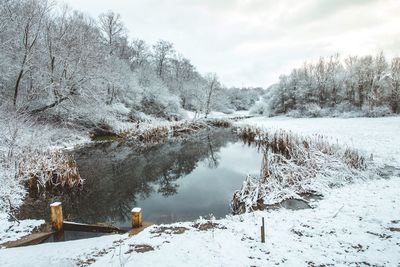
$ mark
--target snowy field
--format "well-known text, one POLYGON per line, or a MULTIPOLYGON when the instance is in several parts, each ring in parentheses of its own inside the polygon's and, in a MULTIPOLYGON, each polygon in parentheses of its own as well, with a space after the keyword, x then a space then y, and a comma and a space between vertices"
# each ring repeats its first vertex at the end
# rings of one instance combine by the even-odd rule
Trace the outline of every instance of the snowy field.
POLYGON ((271 130, 283 129, 306 135, 311 135, 318 134, 330 138, 332 142, 358 149, 363 152, 369 154, 373 154, 375 162, 379 164, 400 165, 400 117, 366 118, 303 118, 297 119, 285 117, 265 118, 255 117, 249 119, 243 120, 237 123, 237 125, 249 125, 271 130))
MULTIPOLYGON (((21 248, 0 250, 0 266, 70 266, 91 264, 98 266, 292 266, 400 266, 400 196, 399 192, 400 177, 364 182, 360 181, 345 187, 333 189, 320 201, 313 203, 314 209, 293 211, 284 209, 251 213, 239 216, 228 216, 224 219, 213 221, 218 225, 205 231, 198 230, 192 222, 175 224, 183 233, 175 234, 168 230, 157 234, 157 227, 150 227, 137 236, 117 235, 60 243, 53 243, 21 248), (260 243, 260 230, 261 216, 266 218, 266 244, 260 243), (140 253, 141 247, 151 251, 140 253)), ((351 146, 373 155, 378 163, 400 167, 400 117, 390 117, 388 118, 363 118, 343 119, 329 118, 307 119, 273 118, 252 118, 236 123, 242 125, 252 125, 265 128, 286 129, 303 134, 322 134, 341 144, 351 146)))

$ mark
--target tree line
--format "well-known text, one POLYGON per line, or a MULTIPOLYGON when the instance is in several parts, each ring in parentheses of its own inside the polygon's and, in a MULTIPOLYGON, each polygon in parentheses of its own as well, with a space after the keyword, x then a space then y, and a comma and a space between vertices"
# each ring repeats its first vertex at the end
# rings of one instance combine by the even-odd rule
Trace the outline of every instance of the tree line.
POLYGON ((400 113, 400 57, 395 57, 388 61, 382 52, 374 56, 350 56, 343 59, 337 54, 328 58, 320 58, 316 63, 305 63, 302 67, 295 69, 288 75, 283 75, 279 78, 279 82, 269 88, 268 93, 264 97, 263 108, 258 107, 258 111, 273 115, 290 113, 300 115, 309 115, 313 116, 328 115, 333 112, 362 112, 366 114, 377 112, 377 115, 384 115, 390 113, 400 113))
POLYGON ((79 12, 47 0, 0 0, 0 103, 3 108, 31 114, 56 114, 66 119, 77 118, 96 120, 128 115, 133 118, 142 113, 165 118, 179 118, 183 109, 190 110, 207 115, 213 110, 223 110, 236 109, 236 105, 231 101, 233 92, 223 87, 215 73, 201 75, 190 61, 175 50, 174 45, 170 42, 162 40, 153 45, 149 45, 143 40, 130 38, 119 14, 109 11, 102 14, 96 20, 79 12))

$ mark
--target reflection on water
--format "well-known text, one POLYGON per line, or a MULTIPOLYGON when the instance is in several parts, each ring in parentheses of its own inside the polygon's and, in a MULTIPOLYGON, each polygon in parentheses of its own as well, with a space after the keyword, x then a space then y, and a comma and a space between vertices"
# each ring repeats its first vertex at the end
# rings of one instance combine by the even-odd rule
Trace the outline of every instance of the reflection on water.
POLYGON ((21 209, 20 218, 49 218, 48 204, 56 200, 63 202, 64 215, 67 220, 86 223, 111 222, 119 226, 130 227, 130 210, 137 205, 143 209, 143 220, 158 223, 165 223, 195 219, 201 216, 212 214, 216 217, 222 217, 230 212, 229 205, 233 192, 240 188, 245 176, 249 173, 258 173, 261 165, 261 157, 255 148, 244 146, 230 129, 208 129, 186 139, 143 147, 135 143, 119 142, 96 144, 74 152, 82 177, 86 179, 85 184, 81 192, 69 193, 44 199, 31 195, 21 209))

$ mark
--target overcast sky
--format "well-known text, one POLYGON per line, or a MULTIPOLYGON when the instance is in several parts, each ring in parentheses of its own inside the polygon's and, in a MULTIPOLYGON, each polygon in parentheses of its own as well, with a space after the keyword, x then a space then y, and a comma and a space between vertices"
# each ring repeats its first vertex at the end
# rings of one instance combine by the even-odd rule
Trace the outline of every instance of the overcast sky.
POLYGON ((70 6, 96 17, 101 13, 108 10, 120 13, 131 37, 143 39, 151 45, 160 38, 173 42, 176 49, 191 60, 201 73, 216 72, 226 86, 267 86, 277 81, 280 74, 289 72, 291 68, 300 66, 304 61, 316 60, 321 56, 328 56, 338 52, 343 55, 376 53, 382 49, 388 57, 400 54, 400 0, 250 0, 76 0, 63 0, 70 6))

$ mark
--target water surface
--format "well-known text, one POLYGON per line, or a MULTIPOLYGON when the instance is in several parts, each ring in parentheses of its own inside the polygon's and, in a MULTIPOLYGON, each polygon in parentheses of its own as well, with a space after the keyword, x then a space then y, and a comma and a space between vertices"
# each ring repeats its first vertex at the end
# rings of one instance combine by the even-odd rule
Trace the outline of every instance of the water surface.
POLYGON ((87 223, 111 222, 120 227, 130 227, 130 210, 134 207, 141 207, 143 211, 143 220, 155 223, 167 223, 191 220, 210 215, 220 218, 230 213, 230 201, 234 191, 240 189, 246 175, 250 173, 258 174, 261 166, 261 156, 255 148, 244 145, 230 129, 207 129, 187 138, 167 142, 162 144, 142 145, 132 142, 116 142, 95 144, 73 152, 78 164, 81 175, 85 180, 85 184, 81 192, 69 193, 45 198, 30 194, 25 204, 21 209, 20 217, 44 219, 49 218, 49 204, 54 201, 62 201, 65 220, 87 223))

